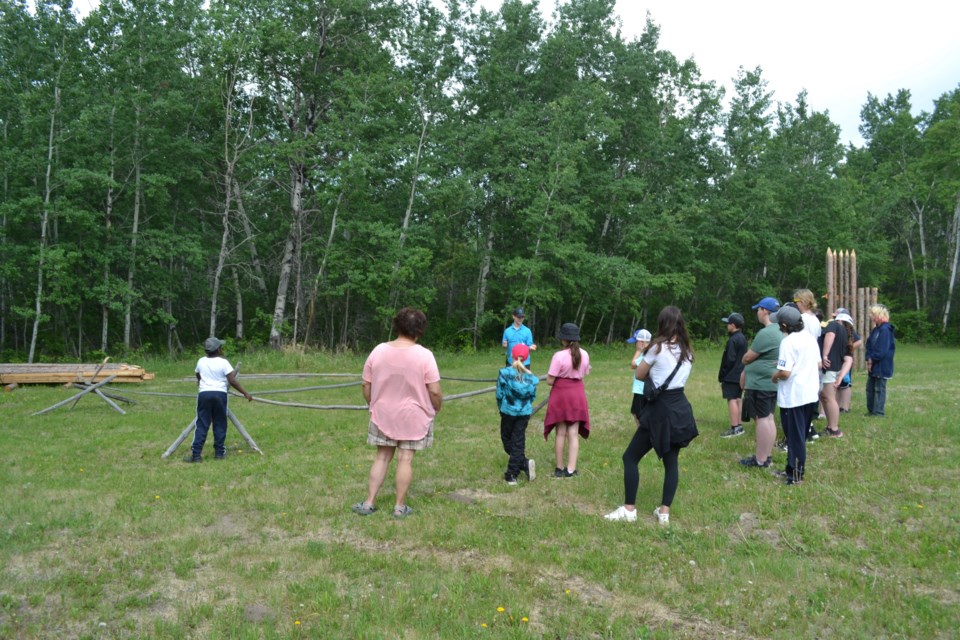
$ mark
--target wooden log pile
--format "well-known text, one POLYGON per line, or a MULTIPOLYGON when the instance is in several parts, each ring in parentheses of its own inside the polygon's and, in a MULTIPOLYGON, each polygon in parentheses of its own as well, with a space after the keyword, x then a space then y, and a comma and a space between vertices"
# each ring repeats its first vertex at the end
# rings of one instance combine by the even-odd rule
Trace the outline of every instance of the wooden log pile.
POLYGON ((100 382, 111 376, 115 376, 112 383, 137 383, 153 379, 155 374, 146 372, 141 366, 125 364, 59 364, 0 364, 0 385, 21 384, 65 384, 77 382, 100 382))

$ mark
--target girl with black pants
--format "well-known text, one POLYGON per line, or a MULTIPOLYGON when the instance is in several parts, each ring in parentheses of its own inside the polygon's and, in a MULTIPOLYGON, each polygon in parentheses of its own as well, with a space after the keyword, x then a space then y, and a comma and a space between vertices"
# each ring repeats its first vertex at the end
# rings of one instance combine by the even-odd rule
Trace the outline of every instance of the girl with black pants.
POLYGON ((660 525, 669 524, 669 512, 678 484, 679 474, 678 457, 680 449, 686 447, 698 434, 694 415, 683 388, 692 368, 693 353, 680 309, 668 305, 658 315, 658 330, 636 370, 636 377, 662 390, 654 401, 643 403, 638 420, 638 429, 623 455, 625 504, 605 516, 607 520, 632 522, 636 520, 636 496, 639 485, 638 462, 653 448, 664 465, 664 481, 660 506, 653 511, 660 525))

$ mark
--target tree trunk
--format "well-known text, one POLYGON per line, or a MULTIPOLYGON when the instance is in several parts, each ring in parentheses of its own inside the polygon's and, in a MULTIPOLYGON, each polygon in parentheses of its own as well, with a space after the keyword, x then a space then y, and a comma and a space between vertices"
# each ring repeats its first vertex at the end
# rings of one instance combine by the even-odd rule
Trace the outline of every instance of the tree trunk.
POLYGON ((474 349, 478 349, 479 325, 480 319, 485 310, 485 301, 489 275, 494 235, 492 227, 488 232, 484 253, 481 262, 481 266, 479 275, 477 292, 473 330, 473 345, 474 349))
POLYGON ((911 243, 910 242, 909 237, 905 237, 905 242, 908 252, 908 258, 912 275, 915 295, 915 309, 919 311, 921 307, 921 303, 919 282, 911 243))
POLYGON ((143 198, 141 177, 142 163, 140 148, 140 136, 141 118, 140 109, 138 105, 135 110, 134 157, 134 204, 130 243, 130 254, 127 277, 127 285, 124 318, 124 346, 129 352, 131 345, 132 306, 133 297, 139 227, 139 222, 141 203, 143 198))
MULTIPOLYGON (((399 271, 400 261, 408 230, 418 184, 419 168, 426 137, 429 128, 430 118, 423 114, 421 132, 413 165, 411 184, 406 208, 398 241, 398 257, 394 269, 394 275, 399 271)), ((397 308, 400 292, 400 285, 394 281, 390 298, 392 308, 397 308)))
MULTIPOLYGON (((114 142, 114 121, 116 110, 115 106, 111 109, 109 129, 110 127, 110 134, 109 182, 107 189, 104 213, 105 244, 108 248, 111 242, 112 216, 115 200, 113 185, 116 177, 116 156, 114 142)), ((110 287, 110 261, 108 252, 104 259, 103 271, 104 299, 101 303, 101 329, 100 352, 107 353, 109 334, 109 309, 110 287)))
POLYGON ((238 272, 235 266, 231 270, 236 299, 236 325, 235 338, 239 341, 243 340, 244 334, 244 324, 243 299, 238 272))
POLYGON ((54 141, 56 126, 56 120, 60 105, 60 93, 59 84, 54 85, 54 104, 51 112, 48 141, 48 152, 44 191, 44 200, 41 217, 41 232, 37 273, 37 284, 33 327, 27 363, 33 363, 41 318, 44 282, 43 278, 44 262, 48 240, 49 211, 51 206, 52 186, 52 169, 54 157, 54 141))
POLYGON ((948 290, 944 312, 942 320, 942 331, 946 332, 949 320, 951 309, 951 304, 957 278, 958 264, 960 261, 960 192, 958 192, 954 212, 952 227, 953 253, 948 290))
POLYGON ((244 209, 240 186, 235 179, 233 185, 234 195, 234 199, 236 210, 242 225, 246 240, 248 244, 254 273, 254 280, 261 295, 265 298, 268 293, 265 279, 262 267, 257 250, 251 223, 244 209))
POLYGON ((217 320, 218 300, 221 277, 229 248, 230 248, 229 217, 232 190, 230 189, 232 168, 228 164, 225 197, 223 213, 221 244, 217 263, 214 274, 211 295, 211 306, 209 328, 209 336, 214 337, 217 332, 217 320))
POLYGON ((322 259, 315 278, 313 287, 310 298, 307 322, 307 327, 304 334, 303 345, 306 346, 310 336, 316 312, 316 302, 319 292, 319 286, 325 275, 325 269, 336 231, 339 209, 345 194, 341 191, 337 199, 331 220, 330 228, 322 259))

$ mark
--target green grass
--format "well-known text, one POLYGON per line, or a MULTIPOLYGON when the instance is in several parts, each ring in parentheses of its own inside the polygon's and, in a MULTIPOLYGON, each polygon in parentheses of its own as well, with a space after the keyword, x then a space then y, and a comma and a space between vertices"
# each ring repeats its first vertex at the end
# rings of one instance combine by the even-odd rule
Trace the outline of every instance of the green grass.
MULTIPOLYGON (((139 362, 158 375, 152 383, 122 387, 139 402, 121 417, 95 397, 36 418, 29 415, 70 396, 70 390, 28 385, 0 398, 0 638, 697 638, 738 637, 949 638, 960 628, 960 437, 960 359, 956 350, 901 346, 885 419, 863 418, 863 373, 855 375, 854 411, 840 420, 846 438, 812 444, 804 486, 785 488, 765 471, 741 469, 736 460, 752 452, 752 428, 741 438, 720 439, 727 413, 715 379, 720 349, 701 347, 688 390, 702 434, 681 456, 681 477, 668 528, 660 529, 650 513, 659 500, 663 469, 653 454, 641 462, 640 519, 636 524, 608 523, 601 516, 622 502, 622 451, 632 435, 628 348, 592 348, 594 371, 586 381, 594 432, 581 449, 580 478, 558 481, 546 477, 553 466, 553 443, 542 439, 542 412, 530 422, 527 447, 542 473, 536 483, 506 487, 493 394, 449 402, 438 417, 435 448, 416 456, 410 502, 416 513, 402 522, 391 519, 392 472, 381 494, 380 512, 362 519, 348 506, 363 498, 373 450, 365 444, 366 412, 297 409, 231 400, 231 406, 266 455, 254 453, 231 426, 227 461, 183 465, 190 439, 168 460, 160 456, 193 417, 191 399, 134 395, 132 391, 193 392, 192 362, 139 362)), ((358 372, 362 356, 244 354, 242 372, 358 372)), ((498 351, 478 355, 436 354, 444 376, 492 378, 501 359, 498 351)), ((362 404, 359 387, 267 397, 314 404, 362 404)), ((327 384, 344 380, 248 380, 249 391, 327 384)), ((470 391, 486 384, 447 381, 444 394, 470 391)), ((535 355, 535 370, 545 371, 548 351, 535 355)))

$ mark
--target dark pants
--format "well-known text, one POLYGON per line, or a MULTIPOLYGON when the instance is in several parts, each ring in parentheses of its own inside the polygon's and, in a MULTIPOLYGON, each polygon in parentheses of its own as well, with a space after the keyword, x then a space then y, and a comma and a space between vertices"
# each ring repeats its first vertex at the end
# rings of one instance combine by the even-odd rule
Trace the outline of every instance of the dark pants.
MULTIPOLYGON (((624 485, 625 495, 624 504, 635 505, 639 482, 639 472, 638 467, 639 461, 653 448, 649 429, 637 429, 622 457, 624 466, 624 485)), ((678 457, 680 449, 673 446, 663 457, 664 476, 661 505, 670 507, 678 486, 679 474, 678 457)))
POLYGON ((809 422, 809 414, 815 407, 817 403, 789 408, 780 408, 781 423, 787 440, 788 450, 788 458, 785 470, 789 478, 796 480, 802 480, 804 475, 806 452, 806 433, 809 422))
POLYGON ((872 415, 881 416, 885 416, 885 407, 887 379, 880 377, 871 376, 867 377, 866 390, 866 405, 868 413, 872 415))
POLYGON ((208 431, 212 424, 214 436, 214 451, 216 455, 223 455, 225 451, 225 441, 227 429, 227 405, 228 393, 216 391, 206 391, 198 393, 197 402, 197 419, 192 449, 193 457, 200 457, 207 437, 208 431))
POLYGON ((530 417, 529 415, 513 416, 501 413, 501 439, 504 450, 509 456, 505 479, 514 479, 522 472, 527 473, 527 459, 525 455, 525 433, 530 417))

